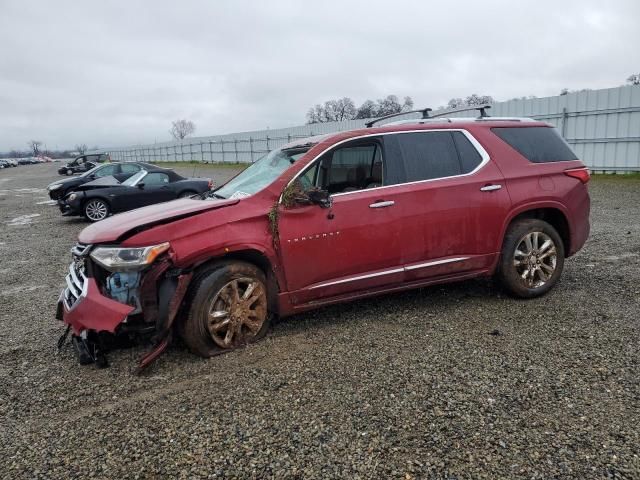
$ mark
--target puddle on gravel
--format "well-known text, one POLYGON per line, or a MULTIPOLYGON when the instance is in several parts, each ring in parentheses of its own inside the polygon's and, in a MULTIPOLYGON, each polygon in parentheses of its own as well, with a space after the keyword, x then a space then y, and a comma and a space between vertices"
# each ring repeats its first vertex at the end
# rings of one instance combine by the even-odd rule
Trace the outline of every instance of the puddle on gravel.
POLYGON ((38 188, 21 188, 13 190, 14 192, 25 193, 33 193, 31 194, 41 193, 45 191, 44 189, 38 188))
POLYGON ((619 255, 613 255, 602 257, 603 262, 604 261, 615 262, 635 257, 640 256, 640 254, 636 253, 627 252, 619 255))
POLYGON ((6 222, 9 226, 13 226, 26 225, 30 224, 33 222, 33 218, 40 216, 40 214, 28 214, 26 215, 22 215, 14 218, 8 222, 6 222))
POLYGON ((12 295, 14 294, 28 292, 40 289, 47 288, 47 285, 34 285, 32 286, 18 286, 4 289, 0 291, 0 295, 12 295))
POLYGON ((57 205, 57 201, 55 200, 48 200, 44 201, 36 202, 36 205, 57 205))

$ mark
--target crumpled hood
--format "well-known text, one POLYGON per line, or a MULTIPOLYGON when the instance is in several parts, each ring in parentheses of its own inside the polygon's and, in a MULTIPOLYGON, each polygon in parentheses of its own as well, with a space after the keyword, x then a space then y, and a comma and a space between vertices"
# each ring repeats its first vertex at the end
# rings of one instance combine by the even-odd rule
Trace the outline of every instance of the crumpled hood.
POLYGON ((156 204, 112 216, 88 226, 80 232, 79 241, 85 244, 92 244, 118 241, 121 237, 134 229, 138 231, 145 227, 169 222, 173 219, 194 215, 206 211, 225 207, 236 204, 240 200, 203 200, 179 199, 173 201, 156 204))

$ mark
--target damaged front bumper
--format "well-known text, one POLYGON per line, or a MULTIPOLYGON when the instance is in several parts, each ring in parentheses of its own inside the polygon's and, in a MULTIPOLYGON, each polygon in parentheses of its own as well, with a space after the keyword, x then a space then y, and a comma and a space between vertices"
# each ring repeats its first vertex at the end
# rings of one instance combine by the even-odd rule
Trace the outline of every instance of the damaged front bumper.
POLYGON ((116 334, 116 328, 127 319, 128 315, 136 308, 117 301, 102 295, 94 278, 87 277, 83 267, 79 267, 77 262, 73 262, 66 277, 67 287, 61 292, 58 304, 58 311, 56 317, 71 327, 75 335, 79 335, 85 330, 92 330, 97 332, 104 331, 116 334))
MULTIPOLYGON (((102 271, 88 256, 92 245, 77 245, 72 251, 73 261, 66 276, 66 286, 61 292, 57 307, 56 318, 64 322, 72 333, 72 341, 81 364, 94 363, 104 367, 107 362, 104 356, 110 345, 121 344, 113 339, 126 336, 128 340, 152 337, 153 349, 140 360, 138 370, 143 369, 159 356, 170 342, 172 326, 191 278, 191 273, 174 269, 170 271, 171 263, 167 256, 147 268, 138 276, 142 278, 130 287, 123 298, 121 290, 117 292, 113 289, 113 276, 122 274, 102 271)), ((59 346, 65 341, 62 337, 59 346)))

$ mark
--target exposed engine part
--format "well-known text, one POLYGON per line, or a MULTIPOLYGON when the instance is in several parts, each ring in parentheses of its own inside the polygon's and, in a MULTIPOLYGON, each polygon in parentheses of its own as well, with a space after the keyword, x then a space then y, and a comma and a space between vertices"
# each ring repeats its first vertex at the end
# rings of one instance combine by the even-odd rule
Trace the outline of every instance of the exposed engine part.
POLYGON ((99 334, 89 335, 86 330, 80 335, 72 335, 72 344, 76 352, 80 365, 87 365, 93 363, 99 368, 105 368, 109 366, 106 354, 106 349, 99 334))
POLYGON ((130 314, 136 314, 141 312, 142 308, 140 299, 139 290, 141 276, 141 272, 115 272, 107 277, 105 287, 106 291, 111 298, 122 303, 135 307, 135 310, 130 314))

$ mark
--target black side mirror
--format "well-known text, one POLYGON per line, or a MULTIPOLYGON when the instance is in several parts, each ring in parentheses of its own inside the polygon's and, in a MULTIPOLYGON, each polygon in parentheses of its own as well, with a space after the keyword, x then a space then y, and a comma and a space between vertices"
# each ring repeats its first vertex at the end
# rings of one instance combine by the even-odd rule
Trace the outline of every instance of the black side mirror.
POLYGON ((143 189, 145 185, 144 183, 138 183, 137 186, 139 189, 143 189))
POLYGON ((309 199, 311 203, 318 205, 322 208, 330 208, 332 205, 332 199, 330 193, 326 190, 314 189, 306 192, 309 199))

